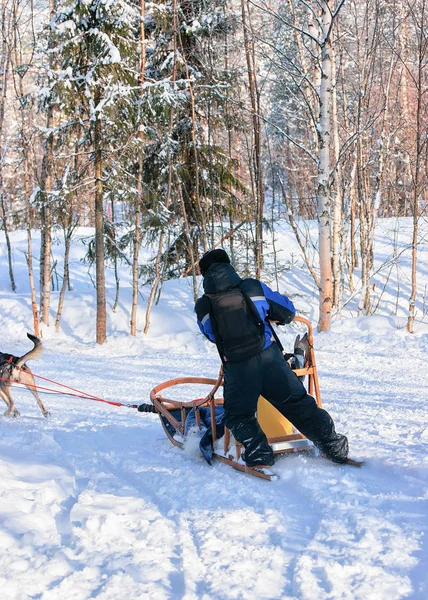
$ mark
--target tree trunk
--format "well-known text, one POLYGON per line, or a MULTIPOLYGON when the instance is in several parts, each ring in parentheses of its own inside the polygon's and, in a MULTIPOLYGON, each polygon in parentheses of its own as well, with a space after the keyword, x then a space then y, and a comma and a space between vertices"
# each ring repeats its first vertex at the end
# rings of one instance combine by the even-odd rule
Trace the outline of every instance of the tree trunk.
MULTIPOLYGON (((45 140, 44 153, 42 163, 40 187, 42 207, 41 208, 41 237, 40 260, 40 306, 41 322, 49 326, 50 299, 51 249, 51 215, 50 204, 52 189, 54 138, 52 130, 54 123, 54 105, 50 100, 46 117, 46 131, 48 132, 45 140)), ((51 19, 54 15, 56 10, 56 0, 50 0, 49 4, 51 19)), ((54 44, 52 34, 49 34, 48 48, 52 49, 54 44)), ((49 68, 54 69, 53 54, 49 54, 49 68)))
MULTIPOLYGON (((233 131, 231 119, 231 110, 229 105, 230 91, 228 87, 226 91, 225 110, 226 125, 227 131, 228 153, 230 164, 233 164, 232 137, 233 131)), ((234 230, 234 218, 235 210, 234 201, 230 196, 228 200, 227 211, 229 218, 229 230, 234 230)), ((229 55, 228 34, 228 30, 225 31, 224 48, 224 68, 225 72, 229 72, 229 55)), ((230 254, 232 264, 235 264, 235 258, 234 237, 232 233, 229 240, 230 254)), ((223 5, 224 16, 226 12, 226 7, 223 5)), ((237 144, 237 151, 238 149, 238 142, 237 144)))
POLYGON ((256 224, 255 249, 256 278, 260 279, 261 271, 263 264, 263 225, 264 195, 261 153, 262 148, 261 143, 261 121, 260 116, 261 110, 260 99, 260 95, 257 83, 255 58, 254 53, 254 37, 249 35, 252 26, 249 11, 248 0, 241 0, 241 9, 245 55, 246 59, 249 90, 251 106, 254 142, 254 146, 252 154, 252 166, 254 174, 254 181, 256 208, 255 218, 256 224))
POLYGON ((7 219, 4 199, 3 186, 3 178, 0 173, 0 202, 2 210, 3 229, 5 233, 6 245, 7 246, 8 264, 9 277, 12 291, 15 292, 16 290, 16 286, 14 278, 13 268, 12 261, 12 253, 10 240, 8 228, 7 223, 7 219))
MULTIPOLYGON (((101 128, 101 122, 97 115, 94 125, 94 133, 93 137, 94 149, 95 189, 95 249, 96 271, 96 295, 97 301, 96 324, 96 340, 99 345, 106 341, 106 301, 105 278, 104 237, 103 193, 102 171, 101 128)), ((95 107, 99 104, 101 97, 99 89, 95 96, 95 107)))
MULTIPOLYGON (((146 311, 145 320, 144 334, 147 334, 150 326, 150 320, 151 312, 158 288, 160 292, 159 284, 161 280, 161 260, 165 235, 165 229, 161 230, 157 254, 155 262, 155 278, 153 282, 150 294, 146 311)), ((172 82, 175 83, 177 71, 177 13, 176 0, 173 0, 173 30, 174 34, 173 39, 173 67, 172 82)), ((168 179, 167 195, 165 207, 168 211, 172 192, 172 184, 173 168, 170 160, 168 179)), ((172 132, 174 120, 174 113, 171 107, 169 118, 170 116, 169 135, 172 132)))
MULTIPOLYGON (((27 221, 26 225, 27 231, 27 252, 26 257, 29 279, 29 284, 31 295, 31 302, 35 335, 40 336, 39 319, 38 312, 36 291, 34 279, 33 264, 32 237, 31 229, 32 223, 30 196, 30 189, 28 147, 25 139, 23 149, 24 153, 25 171, 25 189, 26 203, 27 221)), ((24 129, 24 115, 22 115, 22 124, 21 122, 22 132, 24 129)))
MULTIPOLYGON (((183 215, 184 227, 188 250, 192 267, 193 290, 194 294, 194 300, 196 301, 198 294, 197 287, 196 270, 195 266, 196 264, 195 257, 193 249, 192 238, 190 232, 190 228, 184 200, 181 188, 179 186, 178 191, 183 215)), ((177 181, 178 186, 180 181, 177 181)))
MULTIPOLYGON (((358 314, 361 315, 364 308, 368 315, 370 312, 370 281, 373 261, 374 238, 377 220, 381 204, 384 183, 386 158, 389 156, 389 151, 391 134, 388 129, 390 126, 389 118, 390 112, 390 95, 392 78, 396 63, 395 52, 393 52, 389 69, 387 82, 382 120, 382 125, 379 137, 379 153, 378 166, 375 181, 375 186, 372 202, 368 205, 369 192, 364 192, 365 200, 361 205, 361 210, 366 211, 365 219, 367 223, 367 230, 365 238, 365 244, 361 246, 362 256, 362 290, 359 305, 358 314)), ((363 181, 367 182, 366 174, 364 174, 363 181)), ((360 228, 362 233, 362 223, 360 220, 360 228)), ((365 185, 368 191, 368 184, 365 185)))
MULTIPOLYGON (((41 322, 49 327, 50 297, 50 291, 51 227, 50 194, 52 189, 53 147, 53 136, 50 132, 46 138, 44 154, 42 162, 41 181, 40 187, 41 189, 41 236, 40 259, 40 306, 41 322)), ((52 110, 48 108, 48 113, 46 123, 46 127, 48 131, 52 128, 52 110)))
MULTIPOLYGON (((196 133, 197 119, 195 105, 195 97, 191 78, 191 73, 189 69, 187 60, 188 56, 193 51, 192 47, 185 46, 177 19, 177 9, 176 2, 174 2, 174 35, 178 40, 181 52, 181 60, 183 61, 186 75, 186 83, 190 101, 191 119, 191 136, 192 144, 193 166, 188 158, 189 168, 189 173, 188 208, 192 207, 196 204, 201 226, 201 236, 204 252, 208 251, 207 234, 207 210, 202 207, 201 198, 199 172, 198 143, 196 133), (193 186, 192 175, 194 178, 194 184, 193 186)), ((188 15, 189 9, 192 10, 192 4, 182 3, 180 9, 188 15)), ((176 58, 174 56, 174 66, 176 58)), ((197 239, 195 243, 197 248, 197 239)))
MULTIPOLYGON (((113 261, 114 259, 114 264, 115 286, 116 284, 115 293, 115 297, 112 309, 113 312, 116 312, 119 300, 120 288, 120 280, 118 272, 118 254, 115 250, 113 261)), ((112 198, 110 203, 111 209, 111 217, 112 229, 111 229, 114 240, 113 240, 116 247, 116 231, 114 226, 115 220, 114 198, 112 198)))
POLYGON ((354 271, 358 266, 358 257, 355 231, 356 233, 356 182, 357 166, 358 162, 357 153, 355 153, 353 165, 351 172, 351 178, 349 190, 350 198, 350 256, 349 281, 351 295, 353 293, 354 289, 353 277, 354 271))
POLYGON ((163 251, 163 245, 165 234, 163 230, 160 235, 158 250, 155 262, 155 278, 151 290, 149 298, 146 312, 145 321, 144 334, 147 334, 149 329, 150 323, 150 317, 155 297, 159 284, 161 273, 161 259, 163 251))
POLYGON ((5 108, 7 89, 7 82, 9 70, 10 56, 10 52, 8 48, 6 26, 6 6, 4 0, 2 0, 2 11, 1 9, 2 29, 1 56, 0 61, 0 202, 2 210, 3 229, 4 229, 7 248, 9 276, 12 291, 16 291, 12 262, 12 254, 8 228, 4 195, 3 165, 5 164, 6 148, 3 147, 3 129, 5 113, 5 108))
MULTIPOLYGON (((318 326, 318 331, 329 331, 331 323, 332 288, 331 243, 331 227, 330 223, 331 213, 330 155, 331 123, 330 119, 331 101, 331 45, 330 38, 326 38, 321 49, 321 73, 320 96, 319 141, 318 159, 319 163, 317 200, 318 204, 319 238, 320 282, 320 310, 318 326)), ((323 32, 326 36, 330 26, 330 15, 324 6, 322 17, 323 32)))
POLYGON ((339 124, 338 113, 337 90, 337 81, 336 54, 332 46, 332 125, 333 137, 335 178, 334 193, 333 220, 332 243, 332 263, 333 285, 333 291, 332 306, 338 307, 340 300, 342 273, 340 257, 340 234, 342 226, 342 176, 340 160, 339 124))
POLYGON ((415 154, 415 163, 413 183, 412 211, 413 215, 412 254, 412 278, 411 295, 409 299, 409 312, 407 326, 407 332, 414 333, 415 306, 417 291, 417 253, 419 206, 419 198, 421 186, 421 165, 423 152, 427 153, 426 144, 426 140, 427 134, 425 121, 422 114, 422 103, 424 95, 427 90, 425 84, 426 55, 428 51, 428 41, 425 22, 425 15, 426 5, 425 0, 423 0, 420 12, 420 21, 415 24, 417 31, 418 47, 417 45, 418 61, 418 71, 414 81, 416 87, 417 97, 417 104, 415 130, 416 143, 415 154))
POLYGON ((60 292, 58 304, 57 314, 55 324, 55 329, 57 333, 60 328, 60 324, 62 313, 64 301, 65 293, 68 285, 69 279, 69 258, 71 243, 73 228, 67 230, 65 237, 65 242, 64 263, 63 280, 60 292))
POLYGON ((297 224, 294 218, 291 202, 288 197, 286 189, 282 179, 278 177, 281 189, 284 202, 289 220, 290 225, 294 233, 297 242, 301 250, 304 260, 309 272, 311 275, 317 288, 320 289, 320 282, 318 277, 309 259, 307 251, 307 240, 302 240, 301 236, 298 229, 297 224))
MULTIPOLYGON (((26 226, 27 234, 27 251, 25 255, 27 264, 33 321, 33 329, 36 336, 40 336, 39 318, 37 302, 36 288, 34 279, 33 260, 32 229, 33 216, 32 215, 32 207, 30 202, 31 190, 30 171, 34 172, 30 160, 30 141, 26 131, 32 130, 33 125, 31 112, 24 110, 25 103, 23 101, 25 96, 24 87, 24 78, 18 71, 18 67, 22 62, 22 45, 18 44, 17 34, 18 34, 16 26, 13 33, 14 37, 12 59, 13 63, 14 85, 17 101, 18 99, 20 110, 20 134, 22 141, 22 152, 24 164, 26 226)), ((32 29, 34 17, 33 7, 31 4, 31 13, 32 29)), ((34 48, 35 42, 34 37, 32 41, 34 48)), ((16 22, 16 14, 14 14, 14 19, 16 22)))
POLYGON ((144 137, 142 119, 143 96, 144 96, 143 86, 145 77, 145 31, 144 27, 145 11, 145 0, 140 0, 140 26, 139 30, 140 68, 139 74, 140 122, 138 134, 139 145, 138 164, 137 193, 135 201, 135 228, 133 244, 133 257, 132 276, 133 286, 132 302, 130 324, 130 335, 135 336, 137 332, 138 287, 139 283, 139 254, 141 242, 141 211, 143 192, 143 147, 144 137))
POLYGON ((414 332, 415 306, 417 291, 417 251, 418 229, 418 222, 419 216, 418 211, 419 207, 419 203, 416 184, 415 187, 412 205, 413 215, 412 251, 411 292, 409 300, 409 313, 407 325, 407 330, 410 334, 414 332))
POLYGON ((142 157, 140 154, 139 161, 139 172, 137 186, 137 194, 135 200, 134 226, 135 226, 133 242, 133 253, 132 276, 132 300, 130 324, 130 332, 131 336, 136 336, 137 330, 137 319, 138 297, 139 275, 139 253, 141 241, 141 205, 142 183, 141 179, 142 161, 142 157))

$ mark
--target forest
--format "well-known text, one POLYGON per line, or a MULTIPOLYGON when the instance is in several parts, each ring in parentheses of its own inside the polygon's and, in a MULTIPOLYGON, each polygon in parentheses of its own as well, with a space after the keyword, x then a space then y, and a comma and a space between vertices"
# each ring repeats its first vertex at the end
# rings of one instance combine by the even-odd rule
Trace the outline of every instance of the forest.
POLYGON ((405 299, 408 305, 407 330, 413 333, 416 302, 427 294, 418 284, 418 246, 426 242, 420 223, 427 220, 428 104, 428 47, 427 0, 168 0, 150 2, 123 0, 1 0, 0 103, 0 224, 7 244, 9 289, 16 291, 11 233, 19 229, 27 232, 26 254, 35 334, 42 323, 49 325, 52 289, 60 291, 54 327, 60 328, 62 308, 71 289, 68 260, 73 238, 80 227, 93 227, 93 234, 87 240, 85 261, 96 292, 96 340, 101 345, 106 339, 106 268, 116 273, 116 305, 120 292, 118 265, 127 265, 132 288, 129 334, 149 331, 151 307, 159 298, 165 280, 190 276, 197 297, 198 258, 208 248, 224 246, 241 273, 259 278, 269 264, 273 277, 288 268, 265 243, 278 219, 285 219, 294 233, 305 266, 311 277, 319 299, 318 331, 329 331, 333 312, 338 313, 348 297, 358 298, 358 315, 369 315, 376 309, 372 301, 376 228, 380 218, 408 218, 411 226, 406 248, 411 252, 411 295, 405 299), (150 285, 144 324, 136 321, 141 285, 150 285), (63 272, 58 273, 52 246, 56 235, 64 240, 63 272), (40 253, 33 253, 32 238, 36 230, 41 236, 40 253), (310 238, 308 222, 317 222, 318 239, 310 238), (150 258, 142 260, 143 249, 150 249, 150 258))

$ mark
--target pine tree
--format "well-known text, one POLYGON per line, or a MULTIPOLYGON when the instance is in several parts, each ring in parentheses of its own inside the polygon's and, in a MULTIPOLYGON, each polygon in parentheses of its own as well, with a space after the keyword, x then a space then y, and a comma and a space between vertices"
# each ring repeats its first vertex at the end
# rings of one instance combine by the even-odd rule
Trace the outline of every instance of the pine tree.
POLYGON ((57 135, 63 140, 75 135, 80 135, 79 146, 81 151, 89 152, 91 163, 91 184, 95 215, 95 240, 97 308, 96 337, 98 344, 106 340, 106 322, 104 216, 103 204, 110 166, 115 154, 120 151, 129 133, 125 116, 132 91, 136 87, 135 70, 132 63, 135 52, 135 29, 137 13, 135 7, 121 0, 112 0, 107 3, 100 0, 86 2, 72 0, 59 7, 50 24, 54 41, 53 51, 56 68, 48 74, 47 88, 50 102, 56 104, 61 109, 61 119, 56 128, 57 135))
POLYGON ((144 172, 150 198, 145 226, 147 231, 161 230, 168 226, 170 235, 163 256, 166 271, 171 276, 184 272, 197 262, 200 251, 215 243, 215 234, 209 232, 209 225, 227 216, 228 201, 241 186, 233 172, 233 164, 221 141, 221 134, 226 140, 226 90, 234 83, 230 73, 225 71, 221 54, 223 49, 219 42, 233 25, 231 17, 222 2, 214 3, 201 0, 153 3, 146 27, 149 42, 146 60, 147 99, 145 108, 147 120, 144 172))

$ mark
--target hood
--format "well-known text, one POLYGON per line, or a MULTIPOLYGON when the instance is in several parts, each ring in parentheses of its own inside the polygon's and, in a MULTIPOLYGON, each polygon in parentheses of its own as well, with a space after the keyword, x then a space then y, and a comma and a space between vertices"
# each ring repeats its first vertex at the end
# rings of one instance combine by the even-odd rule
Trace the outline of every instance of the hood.
POLYGON ((241 281, 241 279, 232 266, 226 263, 214 263, 208 270, 204 278, 203 283, 204 293, 212 294, 228 290, 238 285, 241 281))

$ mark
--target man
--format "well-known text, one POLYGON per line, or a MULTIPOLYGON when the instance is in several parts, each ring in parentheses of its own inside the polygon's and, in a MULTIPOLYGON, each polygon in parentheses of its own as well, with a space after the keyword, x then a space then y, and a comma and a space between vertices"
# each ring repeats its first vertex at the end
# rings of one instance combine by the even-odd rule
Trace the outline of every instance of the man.
POLYGON ((252 278, 241 279, 232 266, 225 249, 214 249, 204 254, 199 263, 200 271, 204 278, 203 285, 205 294, 196 301, 195 309, 200 330, 210 341, 216 344, 224 366, 224 423, 231 431, 236 440, 244 445, 243 458, 247 465, 253 467, 267 467, 274 464, 273 452, 255 416, 259 395, 263 396, 303 434, 331 460, 338 463, 346 462, 348 452, 347 437, 336 433, 333 422, 329 414, 318 406, 286 362, 276 343, 272 341, 272 333, 266 319, 283 324, 292 322, 296 312, 293 303, 285 296, 270 289, 267 285, 252 278))

